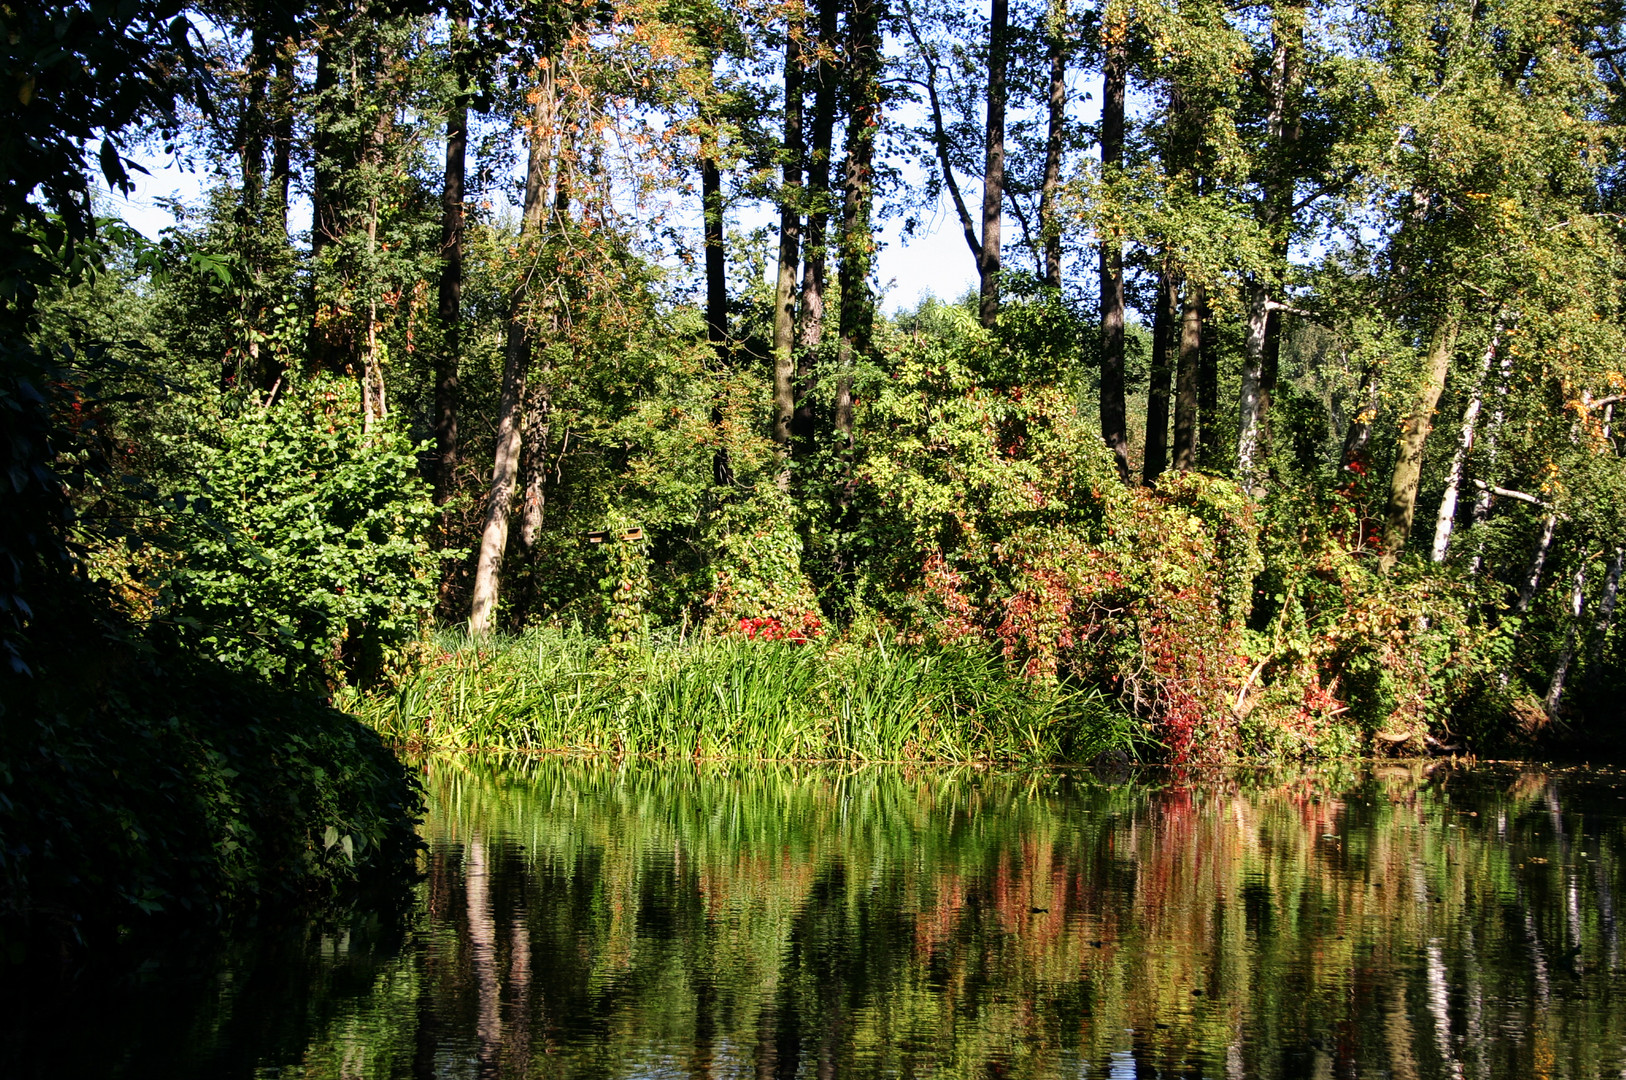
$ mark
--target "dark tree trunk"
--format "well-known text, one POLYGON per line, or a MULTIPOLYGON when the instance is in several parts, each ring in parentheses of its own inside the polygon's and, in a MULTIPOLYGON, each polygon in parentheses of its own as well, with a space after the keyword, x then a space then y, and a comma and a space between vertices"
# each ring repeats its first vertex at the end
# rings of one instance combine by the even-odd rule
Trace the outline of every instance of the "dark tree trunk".
POLYGON ((274 77, 271 102, 272 116, 272 158, 269 197, 279 233, 286 237, 288 222, 288 208, 291 191, 292 150, 294 137, 295 52, 297 44, 290 38, 278 49, 274 63, 274 77))
POLYGON ((1051 0, 1047 33, 1047 57, 1049 70, 1047 132, 1044 171, 1038 215, 1042 248, 1044 283, 1051 288, 1059 288, 1061 284, 1062 249, 1060 224, 1057 219, 1056 202, 1061 168, 1067 97, 1066 78, 1067 61, 1065 27, 1067 8, 1065 0, 1051 0))
POLYGON ((716 120, 703 111, 700 161, 703 225, 704 263, 706 287, 706 320, 709 340, 721 356, 725 350, 728 337, 726 254, 724 243, 724 211, 716 120))
POLYGON ((1156 309, 1154 313, 1152 351, 1148 386, 1145 449, 1143 464, 1143 480, 1150 485, 1165 470, 1167 463, 1170 402, 1173 377, 1173 358, 1178 351, 1179 335, 1179 319, 1177 285, 1165 256, 1159 268, 1156 309))
POLYGON ((441 268, 438 291, 438 314, 443 336, 440 349, 435 358, 435 413, 436 465, 434 479, 434 503, 443 506, 451 496, 458 453, 457 401, 461 343, 461 308, 463 277, 464 210, 469 98, 469 84, 465 53, 469 28, 468 18, 460 17, 454 23, 452 33, 453 62, 457 71, 458 91, 447 113, 446 151, 441 211, 441 268))
POLYGON ((780 195, 780 240, 773 329, 774 413, 772 436, 783 458, 790 454, 795 403, 795 358, 796 273, 798 269, 802 204, 803 107, 801 50, 797 35, 799 27, 794 21, 788 24, 784 66, 785 100, 782 188, 780 195))
POLYGON ((311 151, 312 217, 310 242, 312 319, 307 338, 307 366, 313 370, 330 371, 336 367, 321 308, 324 276, 323 252, 340 233, 337 187, 341 170, 334 158, 335 144, 333 132, 343 121, 337 114, 340 107, 335 91, 338 85, 338 64, 334 52, 339 43, 338 12, 329 9, 316 35, 316 64, 313 88, 311 151))
POLYGON ((1004 198, 1004 159, 1008 14, 1008 0, 991 0, 989 36, 987 107, 985 130, 985 160, 979 265, 981 281, 979 316, 982 325, 992 327, 999 313, 999 275, 1001 267, 1001 220, 1004 198))
POLYGON ((264 14, 256 15, 252 28, 247 70, 248 84, 242 111, 239 117, 235 141, 242 175, 241 202, 239 208, 239 224, 258 232, 264 210, 266 153, 269 136, 267 98, 275 50, 264 14))
POLYGON ((818 0, 818 4, 820 59, 817 66, 813 121, 806 190, 809 212, 802 286, 800 332, 797 343, 796 402, 792 433, 802 453, 812 449, 816 440, 815 391, 815 370, 822 341, 831 195, 830 180, 836 101, 839 90, 836 68, 829 60, 838 35, 836 0, 818 0))
POLYGON ((880 60, 881 56, 880 24, 885 0, 853 0, 849 12, 848 35, 850 58, 846 81, 849 106, 845 160, 842 175, 843 199, 839 244, 840 248, 839 288, 841 297, 838 384, 835 397, 835 425, 845 447, 851 450, 853 427, 852 368, 858 357, 869 352, 874 303, 869 284, 874 246, 871 224, 874 188, 873 161, 875 139, 881 116, 880 60))
POLYGON ((1200 390, 1200 358, 1203 334, 1202 313, 1206 301, 1203 284, 1187 281, 1184 300, 1180 308, 1180 324, 1174 412, 1173 467, 1179 471, 1188 471, 1196 467, 1200 390))
MULTIPOLYGON (((1122 240, 1110 227, 1100 238, 1100 305, 1102 324, 1102 365, 1100 389, 1100 414, 1103 439, 1114 455, 1121 479, 1128 483, 1130 472, 1125 395, 1124 345, 1124 296, 1122 240)), ((1122 170, 1124 147, 1124 115, 1127 74, 1127 26, 1120 20, 1102 25, 1104 51, 1101 144, 1103 174, 1110 179, 1122 170)))
POLYGON ((1201 333, 1198 358, 1198 387, 1197 391, 1199 459, 1205 468, 1213 468, 1220 454, 1219 430, 1218 346, 1216 329, 1212 322, 1211 312, 1205 293, 1201 298, 1198 310, 1201 333))

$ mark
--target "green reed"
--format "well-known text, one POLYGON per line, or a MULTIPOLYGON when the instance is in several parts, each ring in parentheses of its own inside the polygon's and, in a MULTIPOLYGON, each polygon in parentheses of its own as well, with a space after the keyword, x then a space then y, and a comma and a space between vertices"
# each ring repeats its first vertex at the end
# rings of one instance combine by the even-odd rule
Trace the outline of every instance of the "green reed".
POLYGON ((1134 751, 1140 727, 1094 691, 1037 685, 1011 676, 998 657, 968 650, 907 647, 882 639, 826 645, 702 637, 614 649, 579 633, 545 628, 516 637, 475 640, 449 633, 436 639, 432 656, 387 694, 360 697, 347 705, 389 738, 430 747, 539 750, 687 758, 876 761, 1086 760, 1111 751, 1134 751))

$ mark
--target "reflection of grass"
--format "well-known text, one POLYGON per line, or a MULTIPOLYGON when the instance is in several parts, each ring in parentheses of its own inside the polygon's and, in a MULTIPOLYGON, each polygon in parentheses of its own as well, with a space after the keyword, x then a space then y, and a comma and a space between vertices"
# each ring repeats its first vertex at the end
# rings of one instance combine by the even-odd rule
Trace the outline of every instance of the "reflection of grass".
POLYGON ((549 630, 479 644, 451 636, 442 639, 437 657, 403 681, 391 695, 353 702, 352 708, 390 738, 431 746, 559 750, 698 758, 751 758, 864 761, 1085 760, 1109 751, 1135 749, 1139 727, 1097 693, 1045 687, 1011 678, 998 658, 979 651, 906 647, 890 643, 820 645, 708 638, 615 654, 578 635, 549 630))

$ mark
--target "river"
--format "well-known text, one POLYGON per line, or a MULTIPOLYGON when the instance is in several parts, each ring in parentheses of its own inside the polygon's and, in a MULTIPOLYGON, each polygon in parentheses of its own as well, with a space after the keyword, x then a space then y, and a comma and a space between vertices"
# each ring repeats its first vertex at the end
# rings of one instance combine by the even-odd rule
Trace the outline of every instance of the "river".
POLYGON ((11 1040, 17 1077, 925 1077, 1593 1077, 1626 1075, 1626 977, 1616 908, 1626 881, 1626 774, 1613 770, 1413 763, 1336 765, 1308 772, 993 772, 980 770, 611 764, 549 758, 435 757, 423 765, 430 798, 423 880, 408 911, 247 935, 226 951, 163 961, 48 1011, 11 1040))

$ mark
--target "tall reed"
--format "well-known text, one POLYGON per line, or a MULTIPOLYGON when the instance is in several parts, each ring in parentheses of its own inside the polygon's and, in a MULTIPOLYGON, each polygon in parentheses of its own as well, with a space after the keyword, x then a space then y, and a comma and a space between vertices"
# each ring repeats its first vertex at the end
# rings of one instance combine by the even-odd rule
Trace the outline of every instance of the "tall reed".
POLYGON ((904 647, 884 639, 828 645, 718 638, 658 642, 634 649, 613 650, 580 633, 545 628, 518 637, 475 640, 451 633, 437 639, 433 657, 386 695, 365 696, 346 704, 388 738, 431 747, 550 750, 657 757, 869 761, 1087 760, 1109 751, 1133 750, 1140 735, 1136 724, 1095 692, 1042 686, 1013 678, 997 657, 969 650, 904 647))

